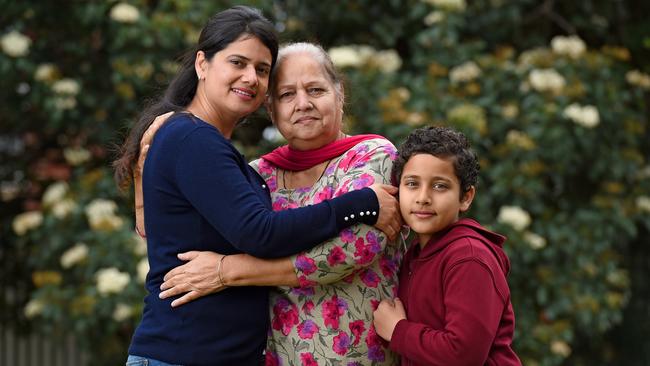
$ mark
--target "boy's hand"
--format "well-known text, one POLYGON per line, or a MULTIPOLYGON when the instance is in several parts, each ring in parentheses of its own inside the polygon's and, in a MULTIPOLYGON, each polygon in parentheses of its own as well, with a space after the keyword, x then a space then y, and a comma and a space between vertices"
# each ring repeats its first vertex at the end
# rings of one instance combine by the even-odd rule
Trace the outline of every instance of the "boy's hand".
POLYGON ((399 298, 395 298, 394 301, 388 300, 382 300, 378 307, 374 312, 374 324, 377 334, 387 341, 391 341, 391 339, 394 329, 399 321, 406 318, 406 313, 403 305, 399 298))

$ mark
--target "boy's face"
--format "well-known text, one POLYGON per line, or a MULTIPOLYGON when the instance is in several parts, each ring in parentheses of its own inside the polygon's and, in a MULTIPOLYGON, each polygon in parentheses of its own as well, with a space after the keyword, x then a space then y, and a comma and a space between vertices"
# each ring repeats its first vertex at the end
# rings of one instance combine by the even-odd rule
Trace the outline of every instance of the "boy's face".
POLYGON ((464 212, 470 207, 475 191, 473 186, 460 200, 460 183, 453 166, 451 159, 442 159, 429 154, 422 153, 412 156, 404 166, 399 187, 399 195, 400 209, 404 220, 419 236, 421 246, 426 245, 432 235, 458 220, 460 212, 464 212))

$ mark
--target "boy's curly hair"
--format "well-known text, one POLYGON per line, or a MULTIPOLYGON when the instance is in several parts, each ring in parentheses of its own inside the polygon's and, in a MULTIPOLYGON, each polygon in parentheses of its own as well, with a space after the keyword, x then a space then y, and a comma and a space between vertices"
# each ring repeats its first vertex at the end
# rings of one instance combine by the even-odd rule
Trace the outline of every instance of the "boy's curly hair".
POLYGON ((397 155, 397 159, 394 161, 391 173, 391 177, 393 184, 399 186, 403 170, 407 162, 413 155, 422 154, 429 154, 439 158, 452 159, 455 173, 460 182, 460 199, 473 186, 477 186, 478 174, 480 168, 477 157, 464 134, 448 127, 437 126, 435 127, 425 127, 414 130, 407 137, 403 144, 398 148, 397 155))

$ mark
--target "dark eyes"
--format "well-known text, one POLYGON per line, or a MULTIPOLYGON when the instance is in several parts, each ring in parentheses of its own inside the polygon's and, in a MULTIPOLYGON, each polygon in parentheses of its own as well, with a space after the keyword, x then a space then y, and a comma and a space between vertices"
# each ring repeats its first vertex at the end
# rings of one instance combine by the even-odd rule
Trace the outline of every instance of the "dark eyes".
POLYGON ((324 93, 325 90, 322 88, 316 87, 312 87, 314 88, 308 88, 307 91, 310 95, 318 95, 324 93))
MULTIPOLYGON (((242 60, 238 59, 231 59, 229 62, 238 68, 243 68, 247 66, 246 62, 242 60)), ((261 76, 268 76, 271 70, 267 67, 257 67, 256 70, 257 74, 261 76)))
MULTIPOLYGON (((449 188, 447 184, 443 183, 434 183, 431 187, 435 190, 445 190, 449 188)), ((420 184, 416 181, 406 181, 404 184, 405 187, 410 188, 417 188, 420 184)))
MULTIPOLYGON (((306 91, 308 95, 317 97, 325 93, 326 89, 319 87, 311 87, 306 89, 306 91)), ((279 93, 279 98, 281 99, 285 99, 293 96, 297 93, 293 90, 289 91, 287 91, 279 93)))

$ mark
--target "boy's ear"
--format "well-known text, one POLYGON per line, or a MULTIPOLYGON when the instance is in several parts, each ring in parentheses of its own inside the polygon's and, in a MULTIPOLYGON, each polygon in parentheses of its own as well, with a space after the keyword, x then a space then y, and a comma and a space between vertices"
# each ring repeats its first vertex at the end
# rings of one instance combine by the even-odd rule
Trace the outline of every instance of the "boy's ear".
POLYGON ((470 207, 476 192, 475 186, 471 186, 469 190, 464 194, 461 200, 460 212, 464 212, 468 210, 470 207))

